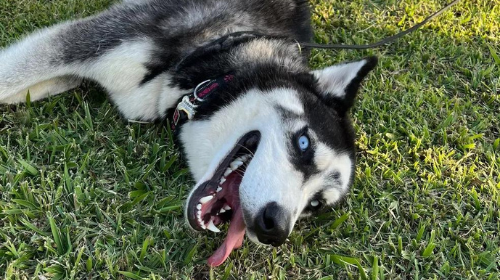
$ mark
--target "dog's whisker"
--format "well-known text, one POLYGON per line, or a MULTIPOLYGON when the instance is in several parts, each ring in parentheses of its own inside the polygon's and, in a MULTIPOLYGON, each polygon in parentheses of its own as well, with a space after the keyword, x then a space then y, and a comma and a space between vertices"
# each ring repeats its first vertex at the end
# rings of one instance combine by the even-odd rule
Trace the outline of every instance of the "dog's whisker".
POLYGON ((246 152, 247 152, 251 155, 252 159, 255 154, 254 153, 254 152, 247 147, 242 144, 238 144, 240 143, 236 144, 236 146, 238 146, 246 150, 246 152))

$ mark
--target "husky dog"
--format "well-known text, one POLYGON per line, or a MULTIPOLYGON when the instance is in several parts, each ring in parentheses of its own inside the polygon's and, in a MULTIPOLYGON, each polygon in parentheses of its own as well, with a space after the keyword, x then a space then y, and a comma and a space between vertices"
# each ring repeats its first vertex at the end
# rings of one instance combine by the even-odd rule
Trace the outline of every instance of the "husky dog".
POLYGON ((0 52, 0 103, 12 104, 27 101, 27 95, 33 101, 64 92, 76 87, 85 79, 96 81, 106 89, 112 102, 125 118, 137 120, 171 119, 193 177, 197 182, 188 197, 185 210, 187 222, 193 229, 219 232, 217 225, 230 221, 226 239, 208 261, 211 266, 221 265, 233 249, 241 246, 245 234, 254 242, 278 246, 284 243, 299 217, 308 216, 327 206, 331 206, 346 195, 354 177, 354 133, 348 114, 362 80, 375 66, 377 61, 374 57, 312 71, 307 66, 307 49, 300 48, 300 42, 309 42, 312 36, 308 1, 302 0, 127 0, 93 17, 67 22, 38 31, 0 52))

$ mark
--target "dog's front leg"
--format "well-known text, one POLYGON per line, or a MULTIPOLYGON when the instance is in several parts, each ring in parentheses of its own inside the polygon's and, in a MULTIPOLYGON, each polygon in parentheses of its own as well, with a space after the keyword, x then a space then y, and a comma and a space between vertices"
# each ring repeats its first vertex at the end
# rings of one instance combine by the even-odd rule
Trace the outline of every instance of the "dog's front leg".
POLYGON ((77 76, 77 72, 71 65, 65 64, 61 57, 61 53, 62 43, 58 37, 63 33, 69 31, 71 24, 67 23, 42 30, 29 36, 4 50, 0 50, 0 103, 16 103, 25 101, 27 92, 30 92, 32 100, 37 100, 45 97, 51 94, 57 94, 75 87, 81 83, 81 78, 77 76))
POLYGON ((163 116, 167 109, 184 93, 170 86, 170 77, 166 72, 158 74, 152 79, 146 79, 149 73, 147 66, 154 57, 156 45, 152 37, 145 36, 143 31, 138 31, 142 25, 135 18, 123 16, 124 6, 104 12, 97 16, 81 20, 68 22, 39 31, 0 52, 0 103, 14 103, 25 102, 28 91, 32 101, 69 90, 79 85, 83 78, 94 80, 101 84, 109 93, 111 98, 125 117, 131 119, 152 120, 163 116))

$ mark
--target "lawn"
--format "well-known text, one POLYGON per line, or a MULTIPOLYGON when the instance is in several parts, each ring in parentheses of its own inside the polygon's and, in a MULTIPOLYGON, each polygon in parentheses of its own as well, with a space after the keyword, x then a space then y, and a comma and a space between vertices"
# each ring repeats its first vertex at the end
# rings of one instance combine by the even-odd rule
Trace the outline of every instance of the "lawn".
MULTIPOLYGON (((355 183, 347 199, 320 217, 300 221, 286 243, 278 249, 258 246, 247 241, 220 268, 210 269, 205 261, 223 240, 223 235, 210 233, 199 234, 189 231, 184 223, 182 205, 193 183, 179 150, 164 125, 129 123, 121 117, 99 87, 90 82, 68 93, 39 102, 12 106, 0 105, 0 279, 371 279, 500 279, 500 0, 464 0, 423 29, 383 48, 365 51, 313 51, 310 62, 314 68, 371 55, 380 57, 379 66, 369 77, 352 112, 355 121, 358 164, 355 183)), ((316 41, 323 43, 370 43, 408 28, 445 4, 446 0, 311 0, 316 41)), ((0 5, 0 46, 4 47, 35 29, 65 20, 90 15, 110 5, 111 0, 1 0, 0 5)))

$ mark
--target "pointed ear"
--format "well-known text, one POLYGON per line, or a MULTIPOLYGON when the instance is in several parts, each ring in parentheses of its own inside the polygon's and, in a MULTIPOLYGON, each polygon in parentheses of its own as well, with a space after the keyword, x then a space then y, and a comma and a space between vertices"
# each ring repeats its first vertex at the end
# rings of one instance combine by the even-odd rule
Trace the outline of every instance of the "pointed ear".
POLYGON ((334 107, 341 113, 345 113, 353 105, 356 94, 362 81, 367 75, 376 65, 378 60, 377 57, 369 57, 362 60, 331 66, 320 70, 316 70, 311 73, 317 78, 319 92, 326 104, 334 107))

